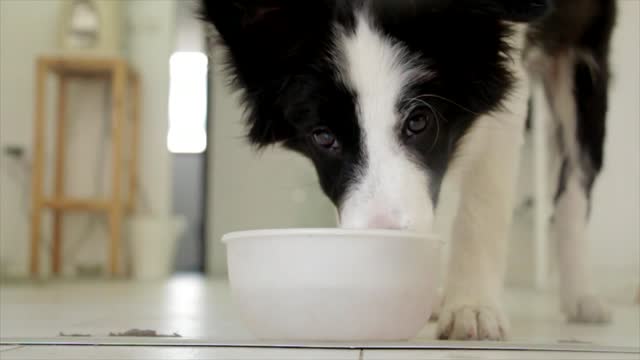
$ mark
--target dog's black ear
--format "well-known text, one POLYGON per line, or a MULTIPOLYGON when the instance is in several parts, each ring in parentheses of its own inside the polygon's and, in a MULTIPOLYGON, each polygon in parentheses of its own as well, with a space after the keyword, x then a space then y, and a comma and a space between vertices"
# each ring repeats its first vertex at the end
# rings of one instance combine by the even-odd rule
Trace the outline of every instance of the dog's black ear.
POLYGON ((288 69, 288 65, 297 60, 305 53, 305 45, 327 31, 328 8, 323 0, 201 0, 201 12, 204 20, 214 25, 230 53, 232 64, 241 80, 250 86, 257 82, 271 79, 275 75, 281 75, 282 70, 288 69), (270 79, 263 79, 266 75, 270 79))
POLYGON ((292 126, 286 123, 282 110, 278 105, 281 99, 279 95, 286 86, 295 64, 299 64, 313 57, 311 44, 317 44, 330 29, 328 25, 329 9, 325 0, 200 0, 201 7, 200 11, 202 19, 215 27, 222 45, 227 51, 227 68, 232 84, 242 90, 244 102, 247 108, 247 120, 249 127, 249 138, 254 145, 263 146, 285 140, 292 135, 292 126))

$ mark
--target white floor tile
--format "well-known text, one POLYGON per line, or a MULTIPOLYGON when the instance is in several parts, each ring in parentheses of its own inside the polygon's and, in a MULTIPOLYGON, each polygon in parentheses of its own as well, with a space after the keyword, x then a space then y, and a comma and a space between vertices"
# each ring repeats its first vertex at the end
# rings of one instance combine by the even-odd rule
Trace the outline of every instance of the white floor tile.
POLYGON ((166 347, 130 347, 108 346, 27 346, 22 348, 2 354, 2 360, 55 360, 59 359, 72 360, 100 359, 121 360, 129 359, 146 360, 199 359, 252 360, 304 360, 308 359, 321 360, 359 360, 360 350, 317 350, 277 349, 227 348, 166 347))
POLYGON ((640 354, 583 353, 573 352, 550 352, 528 351, 508 351, 456 350, 365 350, 363 354, 363 360, 439 360, 444 359, 459 360, 509 360, 513 359, 524 360, 539 360, 543 359, 564 360, 628 360, 636 360, 640 359, 640 354))
POLYGON ((251 339, 251 335, 238 320, 238 316, 233 307, 227 285, 223 282, 206 281, 199 278, 182 278, 172 282, 128 282, 124 281, 84 282, 54 282, 43 285, 3 287, 0 293, 0 333, 4 338, 13 337, 49 338, 57 336, 61 332, 68 334, 86 334, 105 337, 111 332, 123 332, 133 328, 155 330, 160 333, 178 333, 184 337, 251 339))

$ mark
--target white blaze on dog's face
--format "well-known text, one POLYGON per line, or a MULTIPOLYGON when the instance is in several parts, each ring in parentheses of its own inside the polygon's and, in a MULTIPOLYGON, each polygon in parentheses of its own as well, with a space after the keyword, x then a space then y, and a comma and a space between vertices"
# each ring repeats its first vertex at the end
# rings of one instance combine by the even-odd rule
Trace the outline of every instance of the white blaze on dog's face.
POLYGON ((364 159, 347 188, 339 208, 341 226, 349 228, 374 228, 407 229, 419 231, 428 231, 432 225, 434 205, 429 193, 429 172, 417 162, 415 158, 401 142, 398 130, 403 128, 406 115, 400 112, 398 106, 406 97, 406 90, 417 81, 428 81, 432 74, 399 43, 391 40, 376 30, 367 17, 360 15, 356 20, 354 32, 337 32, 336 53, 341 54, 335 58, 339 71, 339 78, 355 95, 356 115, 361 134, 361 150, 364 159))
POLYGON ((205 16, 216 26, 227 48, 229 64, 235 85, 242 90, 250 141, 259 147, 280 144, 309 158, 316 168, 321 187, 339 211, 342 226, 352 228, 387 228, 426 231, 430 230, 442 180, 464 136, 482 116, 499 108, 512 84, 506 41, 510 28, 497 17, 451 6, 407 13, 382 10, 371 2, 349 1, 237 0, 221 1, 205 0, 205 16))

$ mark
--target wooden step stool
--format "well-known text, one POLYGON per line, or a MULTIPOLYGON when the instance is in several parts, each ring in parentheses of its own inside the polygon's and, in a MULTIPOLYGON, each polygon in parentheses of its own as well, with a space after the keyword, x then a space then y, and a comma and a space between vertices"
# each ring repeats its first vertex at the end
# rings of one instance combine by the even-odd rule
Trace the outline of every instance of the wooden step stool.
POLYGON ((55 276, 61 273, 62 265, 62 216, 65 211, 105 212, 108 217, 109 229, 109 271, 112 276, 118 275, 120 270, 119 262, 121 250, 122 221, 124 212, 133 212, 136 197, 138 150, 140 123, 140 79, 124 59, 80 56, 53 56, 38 58, 36 66, 36 93, 34 137, 33 141, 34 151, 32 179, 32 195, 30 271, 32 277, 38 277, 40 269, 41 233, 42 213, 45 208, 53 209, 52 272, 55 276), (72 198, 65 196, 64 181, 65 181, 66 121, 67 88, 70 80, 78 77, 89 77, 110 80, 112 93, 111 112, 112 142, 111 146, 112 156, 111 193, 109 197, 104 199, 72 198), (46 198, 43 193, 44 161, 45 156, 46 82, 50 72, 58 77, 58 87, 54 182, 54 195, 46 198), (129 170, 128 185, 130 187, 127 199, 123 199, 122 180, 124 161, 122 154, 126 107, 127 101, 131 101, 131 134, 129 170), (131 86, 131 97, 126 97, 128 86, 131 86))

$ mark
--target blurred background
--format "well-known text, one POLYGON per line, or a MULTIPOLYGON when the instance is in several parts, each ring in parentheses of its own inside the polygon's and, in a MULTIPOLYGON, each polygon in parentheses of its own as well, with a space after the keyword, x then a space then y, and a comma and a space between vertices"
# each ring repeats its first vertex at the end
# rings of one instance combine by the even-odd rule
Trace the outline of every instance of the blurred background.
MULTIPOLYGON (((139 75, 141 82, 141 124, 139 140, 138 183, 135 211, 125 217, 122 246, 134 247, 132 236, 136 231, 143 236, 162 236, 176 231, 176 239, 148 239, 146 245, 174 247, 171 271, 204 272, 224 275, 224 250, 218 243, 222 234, 235 229, 293 226, 333 226, 335 219, 329 204, 319 192, 313 170, 305 161, 285 152, 269 151, 259 156, 245 145, 240 111, 235 100, 228 92, 217 65, 206 54, 218 55, 210 47, 205 28, 196 18, 196 1, 97 1, 94 10, 114 11, 115 15, 99 31, 115 31, 117 39, 110 48, 76 49, 65 43, 74 1, 1 0, 1 45, 0 184, 1 190, 0 229, 0 272, 3 278, 25 278, 29 269, 30 209, 36 85, 36 61, 43 56, 92 57, 118 57, 124 59, 139 75)), ((108 79, 76 76, 70 79, 67 98, 64 177, 65 196, 69 198, 109 198, 111 189, 111 84, 108 79)), ((72 210, 63 212, 62 274, 66 276, 105 272, 109 237, 108 217, 100 213, 72 210)), ((43 182, 45 198, 53 193, 56 157, 56 80, 52 74, 47 83, 45 152, 43 182)), ((42 276, 48 275, 52 243, 52 218, 45 210, 42 228, 41 266, 42 276)), ((80 6, 78 32, 90 16, 80 6)), ((130 155, 130 142, 124 141, 124 157, 130 155)), ((86 2, 89 13, 93 2, 86 2)))
MULTIPOLYGON (((208 39, 209 31, 194 16, 195 2, 188 0, 160 0, 111 1, 99 0, 0 0, 0 278, 4 286, 23 282, 110 278, 113 268, 112 207, 101 208, 85 199, 102 199, 111 205, 114 153, 113 96, 122 96, 125 105, 123 123, 131 124, 130 110, 139 104, 139 136, 132 135, 131 126, 124 126, 123 134, 115 136, 122 141, 122 199, 127 199, 132 183, 134 188, 131 211, 124 211, 116 256, 118 276, 137 281, 161 280, 178 273, 194 273, 217 279, 226 275, 225 252, 219 238, 228 231, 258 228, 335 226, 335 211, 319 190, 314 169, 307 161, 292 153, 272 148, 257 154, 243 140, 242 113, 223 76, 219 52, 208 39), (119 59, 138 76, 141 97, 138 104, 131 92, 115 95, 113 77, 88 73, 81 60, 86 58, 119 59), (42 220, 39 247, 34 255, 31 247, 34 204, 32 181, 36 165, 35 120, 40 110, 45 120, 42 138, 42 220), (56 144, 60 134, 58 121, 59 74, 68 74, 64 128, 64 147, 56 144), (37 85, 37 62, 44 58, 67 59, 65 65, 53 66, 42 91, 37 85), (44 103, 36 104, 38 90, 47 94, 44 103), (54 240, 56 221, 61 228, 58 246, 54 240), (53 262, 59 261, 59 274, 52 274, 53 262), (66 160, 62 162, 55 156, 61 148, 66 160), (40 262, 35 275, 33 258, 40 262), (52 261, 58 247, 60 258, 52 261)), ((604 170, 596 186, 589 234, 596 283, 609 298, 630 301, 638 296, 640 265, 640 13, 640 1, 619 0, 619 18, 613 41, 612 66, 613 78, 604 170)), ((512 245, 509 284, 520 287, 546 287, 539 277, 551 261, 530 257, 538 239, 521 235, 512 245)), ((531 234, 532 214, 520 232, 531 234)))

